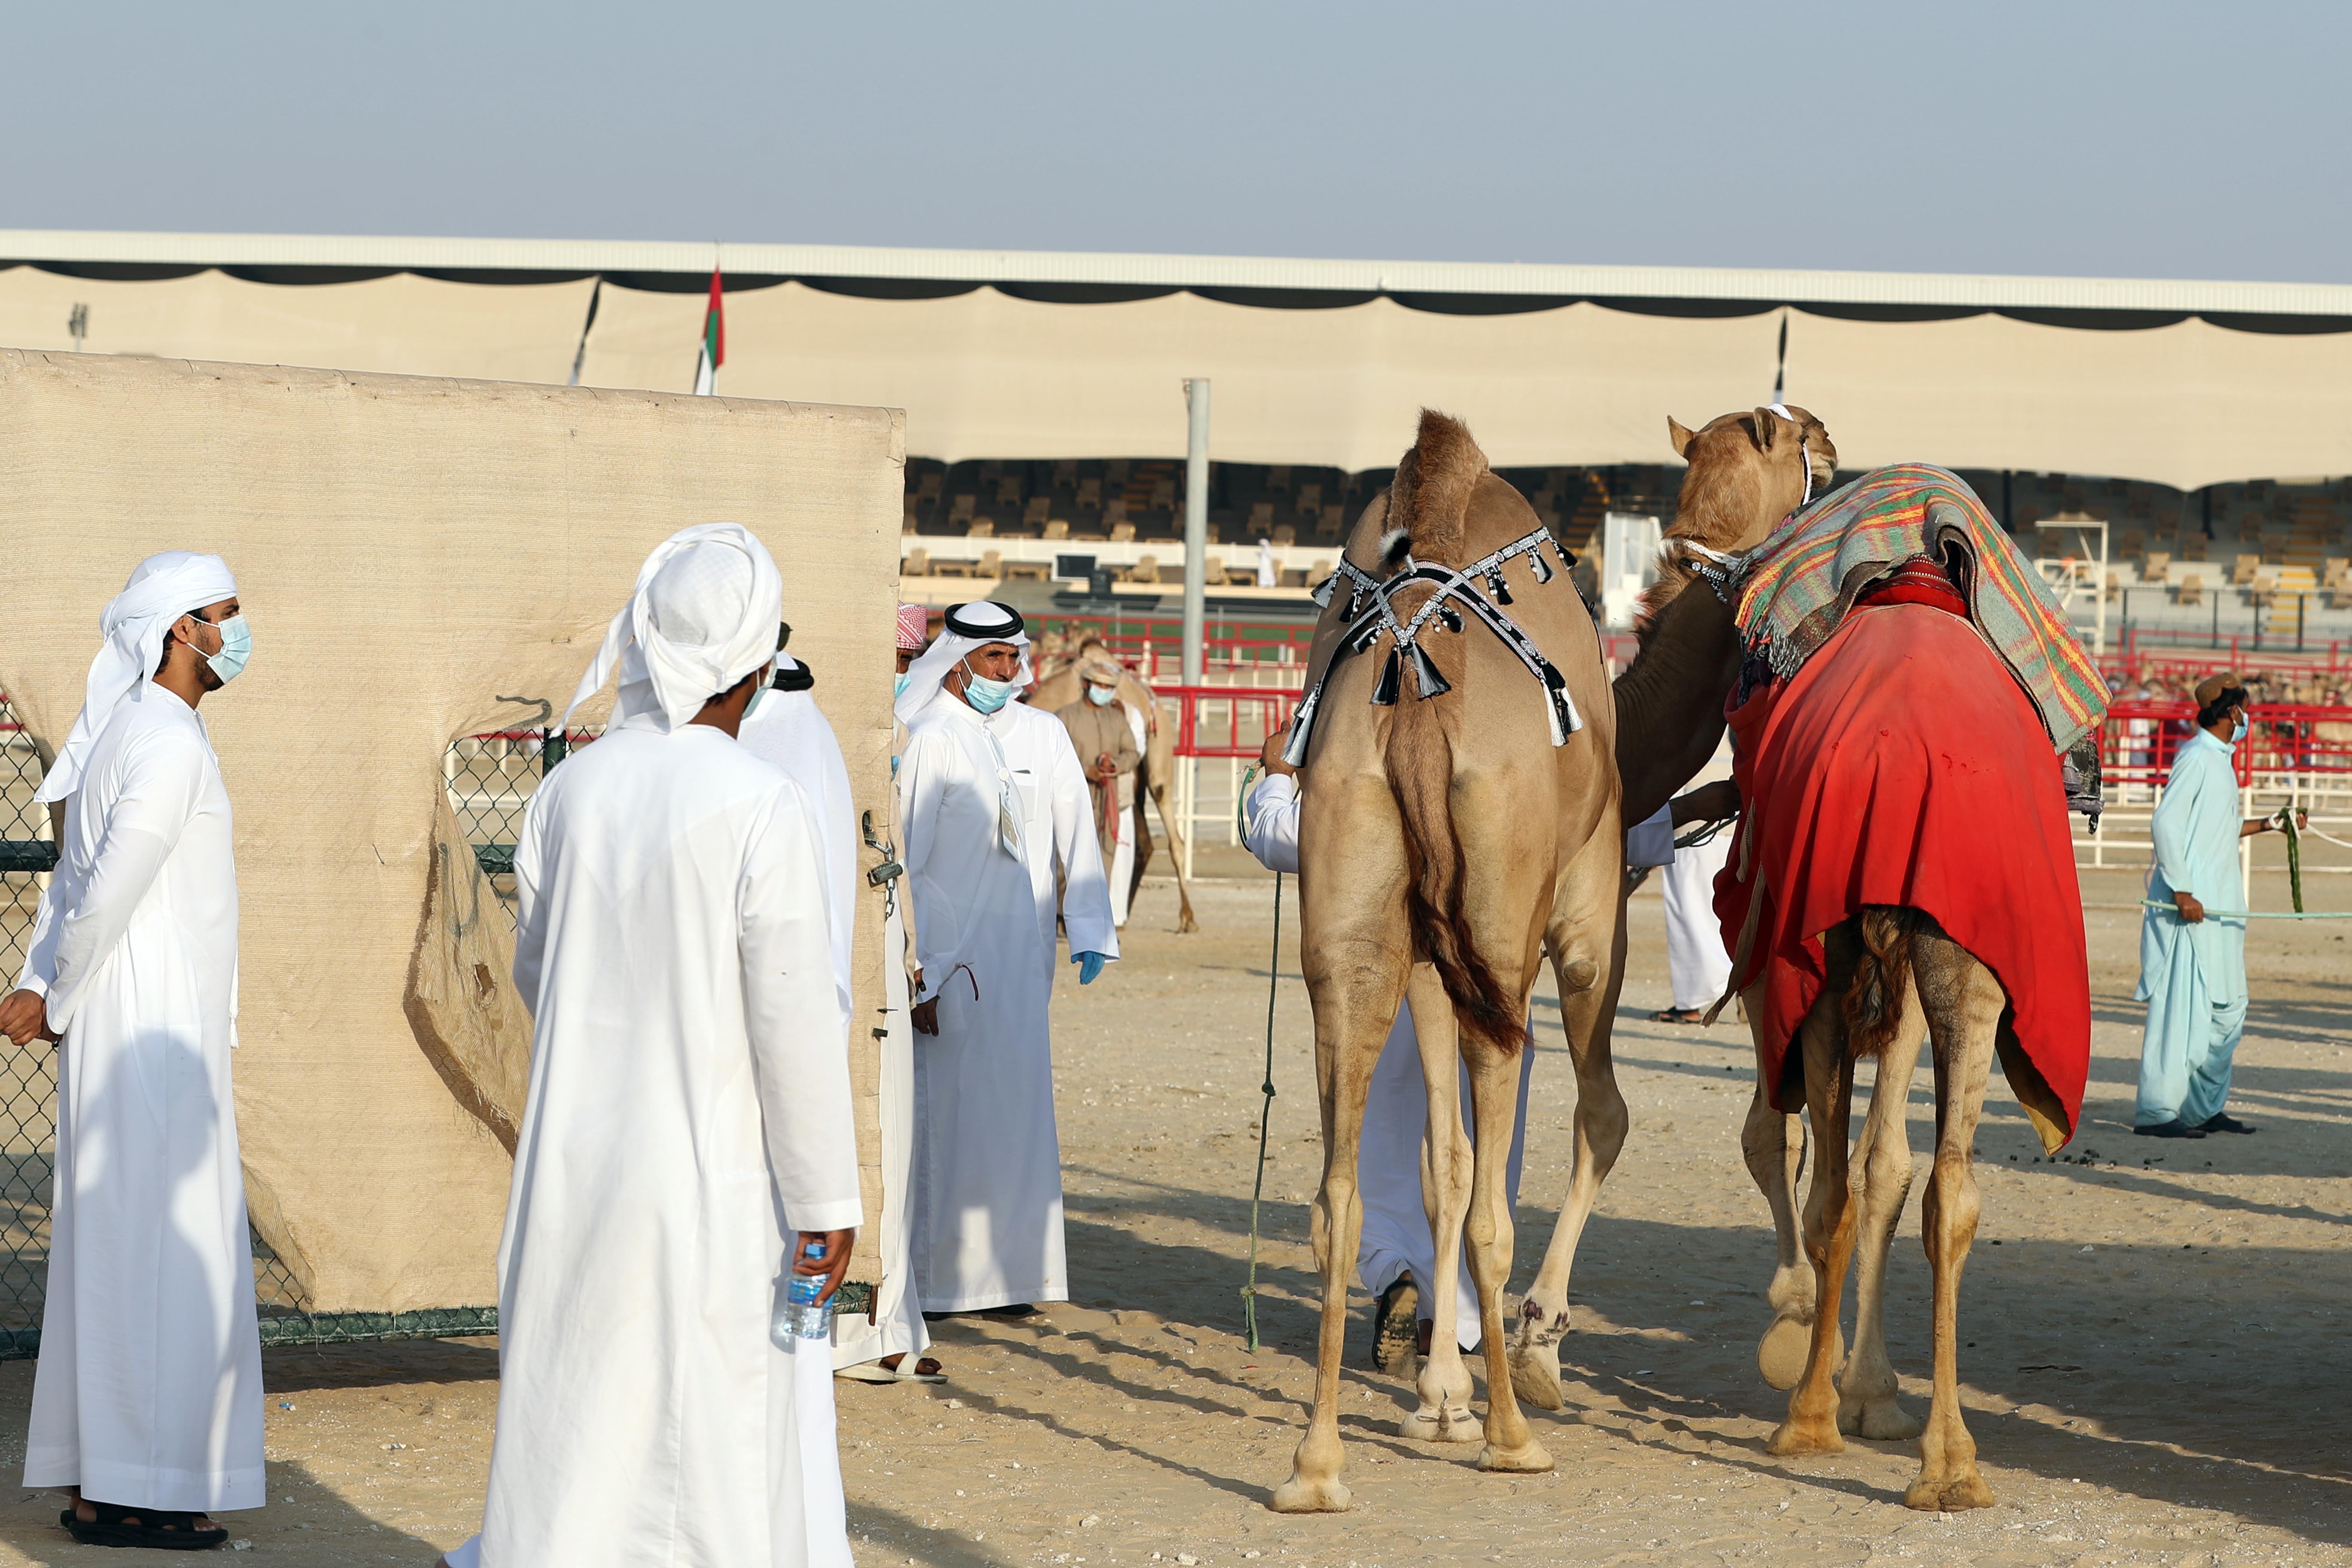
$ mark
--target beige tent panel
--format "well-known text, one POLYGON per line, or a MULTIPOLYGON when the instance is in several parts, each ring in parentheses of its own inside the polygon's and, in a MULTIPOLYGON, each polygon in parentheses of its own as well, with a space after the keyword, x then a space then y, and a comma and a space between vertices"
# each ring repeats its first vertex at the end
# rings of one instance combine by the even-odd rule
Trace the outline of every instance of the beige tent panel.
MULTIPOLYGON (((983 288, 940 300, 877 301, 786 284, 728 296, 729 361, 719 383, 729 395, 906 408, 910 451, 941 459, 1182 456, 1182 379, 1203 374, 1214 382, 1213 453, 1220 460, 1328 464, 1361 471, 1392 463, 1423 403, 1464 416, 1498 464, 1528 466, 1664 461, 1664 416, 1695 422, 1769 398, 1781 312, 1728 318, 1649 317, 1584 303, 1522 315, 1453 316, 1409 310, 1385 299, 1328 311, 1255 309, 1181 293, 1117 306, 1036 304, 983 288)), ((1990 314, 1933 323, 1861 322, 1791 313, 1788 394, 1828 420, 1848 465, 1920 459, 1958 467, 2072 471, 2194 486, 2246 478, 2352 472, 2352 334, 2272 335, 2228 331, 2193 318, 2171 327, 2114 332, 2042 326, 1990 314)), ((91 351, 561 383, 568 376, 592 285, 469 286, 399 274, 366 282, 303 288, 247 283, 216 273, 150 283, 91 282, 19 267, 0 271, 0 344, 65 349, 71 304, 89 303, 91 351)), ((706 298, 605 287, 583 372, 591 385, 689 390, 706 298)))
POLYGON ((1798 315, 1792 322, 1788 360, 1789 395, 1825 419, 1847 468, 1909 460, 1955 467, 2072 472, 2164 482, 2182 489, 2254 478, 2352 473, 2352 334, 2275 335, 2235 331, 2194 318, 2163 328, 2114 332, 2057 328, 1988 315, 1936 322, 1876 324, 1798 315))
MULTIPOLYGON (((786 566, 786 612, 847 756, 856 804, 885 819, 903 426, 894 411, 0 351, 0 522, 17 562, 0 679, 34 736, 53 749, 74 720, 93 647, 95 616, 139 559, 163 547, 217 550, 236 569, 257 642, 251 669, 205 709, 236 811, 243 958, 237 1105, 254 1215, 320 1310, 392 1310, 488 1303, 509 1163, 498 1137, 450 1091, 404 1009, 419 946, 434 930, 426 904, 444 750, 453 738, 516 721, 499 695, 546 697, 561 710, 648 548, 681 525, 731 518, 757 529, 786 566)), ((880 1001, 880 893, 862 894, 853 1051, 869 1237, 880 1200, 875 1015, 880 1001)))
POLYGON ((141 282, 89 280, 20 267, 0 270, 0 346, 70 351, 69 315, 75 302, 88 304, 88 353, 308 366, 362 372, 560 384, 567 381, 593 285, 591 281, 514 286, 454 283, 403 273, 362 282, 295 286, 247 282, 213 270, 177 279, 141 282))
MULTIPOLYGON (((829 294, 793 283, 728 297, 728 361, 719 385, 732 395, 877 403, 908 409, 910 452, 940 459, 1183 457, 1187 434, 1182 380, 1203 375, 1213 380, 1213 453, 1221 461, 1320 463, 1357 470, 1393 465, 1424 403, 1466 418, 1493 460, 1501 465, 1671 460, 1664 423, 1670 412, 1693 422, 1769 399, 1779 318, 1690 319, 1640 316, 1588 304, 1511 316, 1451 316, 1411 310, 1384 299, 1333 310, 1237 307, 1183 293, 1124 304, 1032 303, 988 289, 931 300, 879 300, 829 294)), ((583 379, 594 384, 690 387, 705 298, 607 290, 591 340, 583 379)))

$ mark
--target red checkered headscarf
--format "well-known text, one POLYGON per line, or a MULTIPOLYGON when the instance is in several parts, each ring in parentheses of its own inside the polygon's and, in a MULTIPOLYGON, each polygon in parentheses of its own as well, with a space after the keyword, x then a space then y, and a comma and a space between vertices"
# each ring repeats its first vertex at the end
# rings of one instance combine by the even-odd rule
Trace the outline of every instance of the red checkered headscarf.
POLYGON ((923 651, 927 642, 929 613, 927 607, 919 605, 901 604, 897 606, 897 649, 901 652, 919 654, 923 651))

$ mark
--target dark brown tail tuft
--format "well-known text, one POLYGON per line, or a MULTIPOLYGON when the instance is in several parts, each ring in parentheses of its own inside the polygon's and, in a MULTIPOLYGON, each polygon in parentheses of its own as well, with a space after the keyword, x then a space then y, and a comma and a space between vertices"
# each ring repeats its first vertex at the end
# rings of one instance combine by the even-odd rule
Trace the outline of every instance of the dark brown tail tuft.
POLYGON ((1866 906, 1855 921, 1859 940, 1854 973, 1841 1004, 1850 1053, 1857 1058, 1879 1056, 1892 1044, 1900 1026, 1905 994, 1911 980, 1912 949, 1915 937, 1933 925, 1922 911, 1902 907, 1866 906))

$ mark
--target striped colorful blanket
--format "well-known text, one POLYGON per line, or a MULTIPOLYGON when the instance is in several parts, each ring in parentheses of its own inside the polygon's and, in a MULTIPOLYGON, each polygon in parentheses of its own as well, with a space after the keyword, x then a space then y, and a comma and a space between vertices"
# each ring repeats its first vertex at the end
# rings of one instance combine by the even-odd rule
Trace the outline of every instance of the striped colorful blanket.
POLYGON ((1744 573, 1738 617, 1750 667, 1784 679, 1795 673, 1840 626, 1859 594, 1906 563, 1925 556, 1950 567, 1970 610, 1969 619, 2021 684, 2039 712, 2055 750, 2065 757, 2069 804, 2097 814, 2096 746, 2109 693, 2095 660, 2074 637, 2049 588, 1965 482, 1948 470, 1919 463, 1874 469, 1793 515, 1753 552, 1744 573))

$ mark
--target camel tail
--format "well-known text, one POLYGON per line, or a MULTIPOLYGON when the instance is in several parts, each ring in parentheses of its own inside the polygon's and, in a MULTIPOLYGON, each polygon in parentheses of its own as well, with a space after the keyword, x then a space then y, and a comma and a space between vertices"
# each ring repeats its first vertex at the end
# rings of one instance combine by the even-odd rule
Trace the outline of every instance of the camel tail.
MULTIPOLYGON (((1453 1005, 1460 1029, 1507 1053, 1519 1049, 1526 1037, 1519 996, 1500 982, 1476 946, 1464 896, 1465 854, 1451 808, 1454 755, 1439 702, 1406 690, 1393 706, 1386 753, 1387 770, 1403 823, 1409 859, 1408 909, 1417 956, 1433 963, 1453 1005)), ((1462 565, 1465 520, 1473 488, 1488 465, 1465 426, 1443 414, 1423 409, 1415 444, 1400 463, 1391 493, 1390 517, 1420 562, 1462 565)), ((1458 660, 1458 639, 1446 639, 1447 664, 1458 660)))
POLYGON ((1902 1019, 1904 995, 1911 979, 1914 941, 1917 935, 1936 929, 1931 920, 1919 910, 1901 907, 1866 906, 1856 921, 1860 947, 1855 973, 1842 1002, 1849 1050, 1856 1057, 1878 1057, 1892 1044, 1902 1019))

